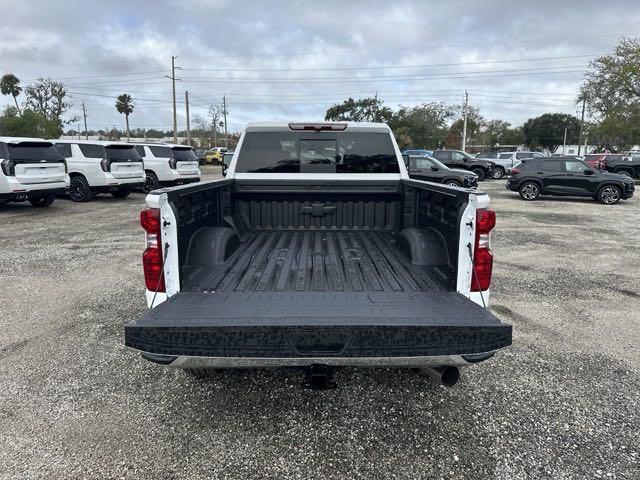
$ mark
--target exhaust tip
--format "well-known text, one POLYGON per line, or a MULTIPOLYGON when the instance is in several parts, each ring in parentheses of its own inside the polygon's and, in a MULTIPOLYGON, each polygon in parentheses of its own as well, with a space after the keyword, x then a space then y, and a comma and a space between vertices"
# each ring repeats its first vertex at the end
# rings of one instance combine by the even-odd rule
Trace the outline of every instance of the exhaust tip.
POLYGON ((441 382, 443 386, 451 387, 455 385, 458 381, 460 377, 460 373, 458 367, 445 367, 442 372, 441 378, 441 382))
POLYGON ((429 376, 435 380, 440 384, 447 387, 451 387, 455 385, 458 381, 460 377, 460 373, 458 367, 452 366, 447 366, 443 367, 425 367, 420 369, 421 373, 425 374, 429 376))

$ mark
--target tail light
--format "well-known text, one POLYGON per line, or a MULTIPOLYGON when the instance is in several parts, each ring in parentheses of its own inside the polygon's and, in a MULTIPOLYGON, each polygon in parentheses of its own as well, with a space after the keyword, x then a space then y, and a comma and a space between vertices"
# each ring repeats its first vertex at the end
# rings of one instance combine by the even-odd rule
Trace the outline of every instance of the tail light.
POLYGON ((140 217, 140 221, 141 225, 145 231, 146 245, 142 260, 146 286, 147 290, 162 292, 166 291, 163 269, 163 258, 161 236, 160 209, 148 208, 141 212, 140 217))
POLYGON ((177 160, 175 158, 171 158, 169 161, 169 167, 172 169, 176 169, 177 167, 177 160))
POLYGON ((511 172, 512 175, 521 173, 521 170, 517 168, 511 168, 510 172, 511 172))
POLYGON ((100 161, 100 165, 103 171, 105 172, 109 172, 110 170, 111 161, 109 159, 105 158, 104 158, 100 161))
POLYGON ((9 159, 4 159, 0 164, 2 170, 5 176, 15 176, 15 163, 13 160, 9 159))
POLYGON ((475 246, 473 260, 474 273, 472 271, 471 292, 484 291, 488 289, 491 283, 493 260, 493 256, 490 247, 490 235, 492 230, 495 226, 496 219, 495 212, 491 209, 479 209, 476 213, 476 227, 475 246))

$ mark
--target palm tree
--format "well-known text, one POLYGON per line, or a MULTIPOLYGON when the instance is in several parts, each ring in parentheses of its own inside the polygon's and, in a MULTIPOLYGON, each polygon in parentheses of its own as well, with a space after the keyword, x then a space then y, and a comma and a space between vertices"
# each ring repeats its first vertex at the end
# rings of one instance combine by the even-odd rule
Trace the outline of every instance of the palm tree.
POLYGON ((131 140, 130 139, 129 118, 128 120, 129 115, 133 112, 134 106, 132 97, 128 94, 124 93, 117 97, 116 105, 115 105, 118 112, 125 115, 126 123, 127 137, 127 141, 131 140))
POLYGON ((12 74, 5 74, 0 80, 0 90, 3 95, 12 95, 14 99, 15 104, 19 114, 21 115, 20 108, 17 101, 17 97, 23 89, 19 86, 20 81, 16 76, 12 74))

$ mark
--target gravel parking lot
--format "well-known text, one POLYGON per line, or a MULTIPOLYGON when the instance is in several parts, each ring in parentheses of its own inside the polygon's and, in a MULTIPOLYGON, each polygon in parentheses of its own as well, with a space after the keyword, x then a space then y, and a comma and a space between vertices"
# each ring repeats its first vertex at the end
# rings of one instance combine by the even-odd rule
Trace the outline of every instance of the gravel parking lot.
MULTIPOLYGON (((213 381, 194 380, 179 372, 148 363, 123 346, 123 324, 145 311, 140 257, 144 241, 137 219, 145 197, 137 193, 122 201, 103 194, 85 205, 58 199, 50 209, 33 209, 26 205, 0 206, 0 478, 474 478, 640 478, 640 200, 636 198, 608 207, 589 200, 545 199, 530 203, 505 190, 503 180, 480 184, 490 194, 499 220, 492 242, 496 260, 491 306, 496 315, 514 325, 514 345, 488 362, 462 371, 461 383, 450 389, 436 385, 429 379, 398 370, 345 369, 337 374, 338 390, 317 392, 300 389, 301 374, 293 371, 242 371, 225 374, 213 381)), ((218 172, 212 167, 205 167, 210 177, 218 172)))

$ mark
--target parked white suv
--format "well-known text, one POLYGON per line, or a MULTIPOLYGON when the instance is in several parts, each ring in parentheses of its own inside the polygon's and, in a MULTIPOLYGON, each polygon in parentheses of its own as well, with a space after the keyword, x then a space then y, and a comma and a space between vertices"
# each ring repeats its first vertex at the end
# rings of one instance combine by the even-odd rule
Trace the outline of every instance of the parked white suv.
POLYGON ((196 154, 191 146, 168 144, 136 144, 135 148, 143 159, 146 177, 143 191, 147 193, 163 186, 171 186, 199 182, 201 173, 199 167, 199 161, 196 154))
POLYGON ((70 180, 69 197, 75 202, 85 202, 91 200, 96 193, 110 193, 117 198, 126 198, 131 191, 144 185, 145 177, 143 162, 134 145, 120 142, 100 141, 56 140, 55 145, 67 161, 70 180))
POLYGON ((0 137, 0 203, 28 201, 35 207, 46 207, 52 204, 56 195, 64 193, 69 186, 69 178, 65 161, 52 142, 40 139, 13 137, 0 137))
POLYGON ((476 158, 483 159, 489 159, 495 163, 496 165, 492 173, 492 178, 498 179, 505 175, 510 173, 512 167, 518 164, 522 160, 532 158, 544 157, 545 155, 539 152, 525 151, 517 151, 515 152, 483 152, 476 155, 476 158))

